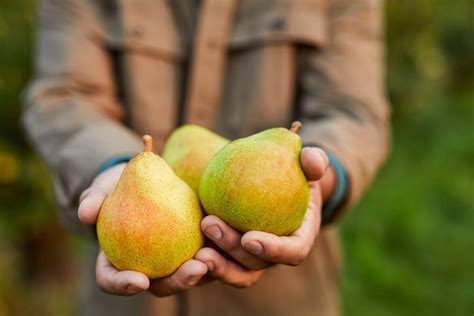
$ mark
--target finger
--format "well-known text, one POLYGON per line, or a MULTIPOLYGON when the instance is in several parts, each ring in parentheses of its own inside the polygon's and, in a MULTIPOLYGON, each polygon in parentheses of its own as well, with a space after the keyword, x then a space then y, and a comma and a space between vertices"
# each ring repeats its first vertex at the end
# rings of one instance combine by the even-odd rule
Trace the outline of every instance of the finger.
POLYGON ((313 202, 311 202, 301 225, 296 231, 289 236, 277 236, 266 232, 252 231, 244 234, 241 241, 244 248, 253 253, 261 259, 265 261, 290 265, 299 265, 308 255, 311 250, 315 238, 319 230, 319 225, 320 217, 316 215, 316 208, 313 202))
POLYGON ((263 269, 269 266, 270 264, 260 259, 242 247, 241 240, 242 234, 228 225, 216 216, 211 215, 204 218, 201 223, 201 228, 205 235, 209 238, 222 250, 248 269, 257 270, 263 269))
POLYGON ((325 172, 329 164, 329 160, 326 154, 322 149, 315 147, 306 147, 302 150, 300 159, 302 168, 306 176, 309 181, 313 181, 321 179, 325 172))
POLYGON ((111 294, 128 296, 136 294, 145 290, 149 287, 149 280, 147 276, 139 272, 133 271, 118 271, 109 261, 102 250, 101 250, 97 258, 96 267, 96 280, 98 285, 103 291, 111 294))
POLYGON ((102 204, 106 197, 106 194, 102 190, 92 187, 87 190, 81 195, 80 202, 78 210, 78 216, 81 222, 85 224, 89 224, 91 225, 96 223, 99 210, 102 204))
POLYGON ((149 291, 156 296, 161 297, 172 295, 178 292, 193 288, 208 271, 207 265, 202 262, 197 260, 191 259, 182 264, 173 274, 165 278, 157 279, 151 281, 151 285, 149 291))
POLYGON ((256 283, 262 274, 264 270, 257 271, 249 270, 234 262, 225 258, 214 249, 205 247, 199 250, 195 256, 196 259, 203 262, 207 265, 209 275, 222 282, 238 288, 248 287, 256 283))
MULTIPOLYGON (((320 217, 320 209, 321 211, 323 201, 321 187, 320 182, 316 181, 310 181, 308 182, 310 194, 310 203, 314 203, 311 207, 315 210, 319 210, 319 212, 315 211, 315 215, 319 215, 317 216, 320 217)), ((308 210, 310 206, 311 205, 308 205, 308 210)))

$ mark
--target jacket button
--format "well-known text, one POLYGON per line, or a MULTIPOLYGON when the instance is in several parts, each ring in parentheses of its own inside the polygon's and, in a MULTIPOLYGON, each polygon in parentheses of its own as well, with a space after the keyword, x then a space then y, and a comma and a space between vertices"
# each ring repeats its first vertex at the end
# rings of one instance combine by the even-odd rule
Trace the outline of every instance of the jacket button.
POLYGON ((138 27, 136 27, 128 31, 129 36, 133 37, 137 37, 138 38, 143 36, 143 32, 142 28, 138 27))
POLYGON ((270 26, 272 30, 276 31, 280 31, 286 27, 286 21, 283 17, 279 17, 272 21, 271 26, 270 26))

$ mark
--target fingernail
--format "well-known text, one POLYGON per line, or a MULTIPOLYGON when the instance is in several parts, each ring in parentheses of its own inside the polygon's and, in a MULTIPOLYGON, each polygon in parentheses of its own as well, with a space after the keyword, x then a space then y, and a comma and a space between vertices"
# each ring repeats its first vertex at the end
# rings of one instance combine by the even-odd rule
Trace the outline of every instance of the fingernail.
POLYGON ((323 159, 326 166, 326 169, 329 164, 329 160, 327 155, 324 150, 323 150, 319 148, 315 148, 318 152, 319 154, 322 158, 323 159))
POLYGON ((195 284, 201 279, 202 275, 196 275, 194 276, 190 276, 188 279, 188 283, 189 285, 193 285, 195 284))
POLYGON ((254 241, 252 241, 245 244, 245 248, 251 252, 257 254, 261 253, 263 251, 263 247, 260 242, 254 241))
POLYGON ((143 290, 142 289, 131 284, 130 284, 126 287, 126 291, 129 293, 134 294, 139 292, 143 290))
POLYGON ((214 225, 209 227, 205 230, 205 234, 209 237, 214 240, 218 240, 221 239, 222 235, 222 231, 220 229, 217 225, 214 225))
POLYGON ((206 264, 209 271, 213 271, 214 269, 214 265, 212 261, 206 261, 205 264, 206 264))

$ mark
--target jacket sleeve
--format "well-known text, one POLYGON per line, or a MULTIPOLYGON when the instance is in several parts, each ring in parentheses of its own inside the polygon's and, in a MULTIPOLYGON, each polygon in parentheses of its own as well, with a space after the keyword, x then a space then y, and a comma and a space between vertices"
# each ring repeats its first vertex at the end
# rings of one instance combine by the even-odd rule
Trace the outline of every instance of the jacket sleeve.
POLYGON ((302 137, 304 143, 319 145, 332 153, 343 165, 349 181, 349 190, 345 202, 334 212, 332 219, 359 199, 387 155, 389 140, 389 108, 384 95, 383 44, 382 1, 362 0, 337 0, 328 2, 328 39, 320 50, 306 49, 301 50, 301 66, 298 80, 299 98, 298 108, 300 118, 303 122, 302 137))
POLYGON ((44 0, 39 3, 39 30, 37 39, 34 75, 24 94, 24 110, 22 120, 29 139, 52 171, 55 197, 61 211, 61 216, 68 227, 74 230, 81 230, 81 226, 77 218, 77 205, 79 195, 91 182, 98 167, 113 156, 134 154, 141 150, 141 140, 121 122, 124 114, 121 106, 117 101, 111 61, 104 44, 104 33, 87 1, 77 0, 44 0))

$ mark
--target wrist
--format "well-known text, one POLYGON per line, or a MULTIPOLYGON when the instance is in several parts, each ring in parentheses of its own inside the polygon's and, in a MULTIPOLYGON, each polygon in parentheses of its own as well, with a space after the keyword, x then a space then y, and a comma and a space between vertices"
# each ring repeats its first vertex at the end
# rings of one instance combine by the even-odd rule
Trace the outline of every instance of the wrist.
MULTIPOLYGON (((337 158, 328 151, 326 149, 325 151, 329 159, 329 165, 323 177, 319 180, 321 187, 321 191, 323 204, 322 211, 322 225, 328 223, 334 216, 345 200, 348 192, 348 179, 344 168, 337 158)), ((317 147, 321 148, 321 146, 310 144, 303 146, 306 147, 317 147)))
POLYGON ((113 167, 120 164, 124 164, 128 163, 128 161, 132 159, 133 155, 120 155, 122 156, 117 156, 112 158, 108 160, 99 167, 96 171, 96 176, 113 167))
POLYGON ((337 158, 329 152, 327 152, 332 172, 333 182, 331 190, 331 193, 323 205, 322 216, 322 223, 323 225, 329 222, 334 216, 343 203, 347 196, 348 190, 348 181, 346 173, 344 168, 337 158))

